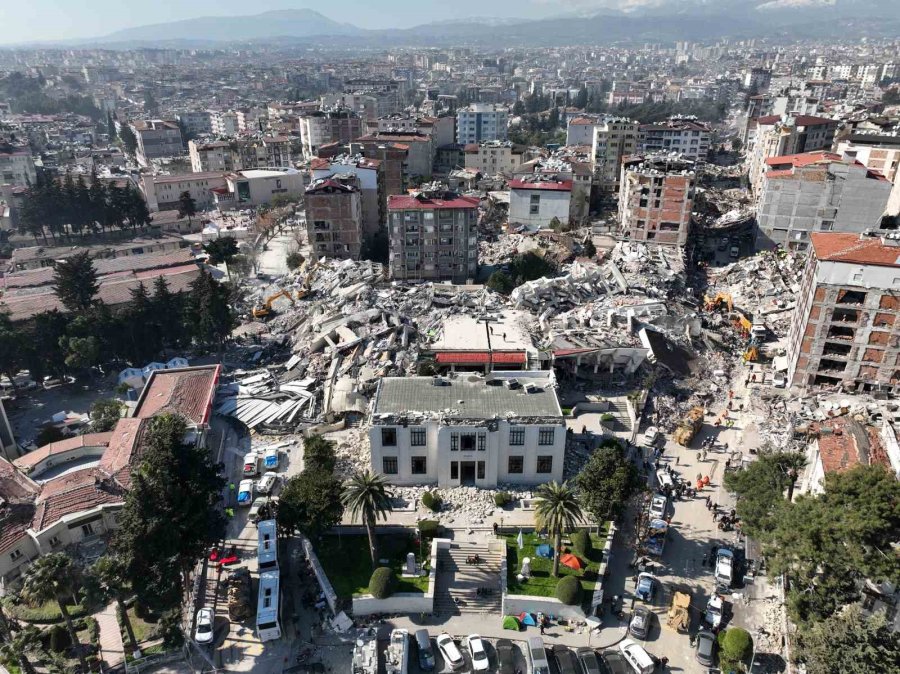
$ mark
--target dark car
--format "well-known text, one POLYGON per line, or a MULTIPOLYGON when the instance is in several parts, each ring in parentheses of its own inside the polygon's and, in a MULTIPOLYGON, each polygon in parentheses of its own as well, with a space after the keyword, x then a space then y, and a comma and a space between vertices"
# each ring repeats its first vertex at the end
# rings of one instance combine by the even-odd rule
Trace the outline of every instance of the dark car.
POLYGON ((642 639, 646 639, 650 629, 653 613, 647 607, 639 606, 634 609, 633 615, 629 624, 628 631, 637 638, 642 639))
POLYGON ((602 666, 593 649, 586 647, 581 647, 576 650, 576 654, 581 666, 582 674, 607 674, 606 668, 602 666))
POLYGON ((428 632, 424 629, 420 629, 415 634, 415 640, 417 648, 419 666, 422 671, 430 671, 434 669, 435 665, 435 659, 433 650, 428 632))
POLYGON ((695 656, 697 661, 702 665, 709 667, 713 667, 715 662, 716 640, 715 635, 710 632, 702 629, 697 635, 696 644, 696 652, 695 656))
POLYGON ((574 653, 567 647, 560 645, 554 645, 552 651, 557 663, 560 674, 580 674, 580 665, 574 653))
POLYGON ((609 650, 601 653, 601 659, 607 667, 611 674, 632 674, 633 670, 625 658, 620 652, 613 650, 609 650))
POLYGON ((498 639, 495 645, 495 649, 499 665, 498 674, 514 674, 515 670, 515 647, 511 641, 507 639, 498 639))

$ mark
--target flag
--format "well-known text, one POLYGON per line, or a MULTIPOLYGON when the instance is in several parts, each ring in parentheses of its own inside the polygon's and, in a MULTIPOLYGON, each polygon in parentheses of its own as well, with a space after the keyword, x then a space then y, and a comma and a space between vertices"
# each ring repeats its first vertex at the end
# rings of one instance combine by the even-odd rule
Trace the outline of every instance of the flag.
POLYGON ((522 530, 520 529, 517 536, 517 545, 520 550, 524 547, 524 540, 522 530))

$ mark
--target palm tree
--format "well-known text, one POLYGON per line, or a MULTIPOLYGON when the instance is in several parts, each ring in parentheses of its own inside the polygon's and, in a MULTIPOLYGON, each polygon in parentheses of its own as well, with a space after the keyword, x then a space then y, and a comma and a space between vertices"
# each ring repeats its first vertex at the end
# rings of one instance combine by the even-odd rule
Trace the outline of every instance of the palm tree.
POLYGON ((366 526, 373 568, 377 566, 378 555, 374 529, 378 518, 387 520, 387 513, 392 511, 391 494, 387 487, 388 483, 384 477, 367 470, 363 472, 357 472, 345 482, 341 500, 344 506, 350 510, 351 516, 355 521, 359 517, 366 526))
POLYGON ((5 659, 16 662, 22 674, 36 674, 34 667, 27 655, 41 648, 41 631, 30 624, 14 634, 10 633, 4 635, 4 641, 0 646, 0 653, 5 659))
POLYGON ((71 641, 77 652, 82 672, 89 672, 73 622, 66 605, 66 600, 74 596, 77 585, 76 577, 77 571, 70 557, 63 553, 53 553, 39 558, 29 566, 25 573, 21 594, 26 601, 37 604, 49 601, 56 601, 67 628, 71 641))
POLYGON ((89 570, 90 585, 96 590, 99 597, 106 601, 111 599, 116 601, 119 614, 125 629, 132 651, 138 651, 138 645, 134 634, 133 627, 128 616, 125 600, 129 593, 130 588, 126 580, 126 564, 121 557, 110 554, 98 559, 89 570))
POLYGON ((539 529, 546 529, 554 539, 554 559, 552 573, 553 577, 558 576, 561 541, 563 531, 573 529, 577 523, 583 520, 583 514, 575 490, 568 486, 568 482, 558 483, 554 481, 540 486, 536 493, 535 512, 536 523, 539 529))

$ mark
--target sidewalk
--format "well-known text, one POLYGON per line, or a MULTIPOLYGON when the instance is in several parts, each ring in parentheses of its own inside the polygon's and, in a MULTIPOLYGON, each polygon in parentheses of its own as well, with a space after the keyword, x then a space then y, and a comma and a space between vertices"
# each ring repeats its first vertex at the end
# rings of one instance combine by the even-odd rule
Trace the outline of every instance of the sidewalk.
POLYGON ((124 648, 116 612, 116 603, 112 602, 93 617, 98 621, 101 656, 107 668, 116 667, 124 662, 125 658, 124 648))

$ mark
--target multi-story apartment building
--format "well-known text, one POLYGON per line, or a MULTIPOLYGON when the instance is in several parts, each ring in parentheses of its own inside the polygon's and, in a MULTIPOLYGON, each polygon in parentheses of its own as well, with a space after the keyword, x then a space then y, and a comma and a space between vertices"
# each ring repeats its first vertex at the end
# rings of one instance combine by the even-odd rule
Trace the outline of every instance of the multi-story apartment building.
POLYGON ((659 154, 626 158, 623 164, 619 203, 619 223, 621 233, 632 240, 658 244, 684 246, 687 242, 691 226, 691 217, 696 185, 695 163, 679 155, 659 154))
POLYGON ((216 141, 203 143, 192 140, 188 142, 192 171, 196 173, 213 171, 220 172, 238 170, 243 167, 236 152, 236 143, 225 141, 216 141))
POLYGON ((213 113, 207 109, 202 111, 190 111, 179 113, 176 117, 185 134, 190 138, 206 134, 213 133, 212 122, 213 113))
POLYGON ((842 386, 844 390, 900 392, 900 247, 900 239, 846 233, 818 232, 811 235, 811 253, 805 269, 788 341, 788 380, 798 387, 842 386))
POLYGON ((199 142, 192 140, 188 144, 192 170, 196 172, 245 170, 267 168, 291 168, 293 164, 291 150, 292 138, 285 136, 265 136, 261 138, 245 138, 226 141, 199 142))
POLYGON ((593 134, 594 126, 598 124, 602 119, 598 116, 591 117, 585 116, 579 116, 570 119, 567 125, 566 145, 585 145, 590 146, 593 142, 593 134))
POLYGON ((753 67, 744 74, 743 85, 745 89, 754 92, 766 92, 771 84, 772 72, 769 68, 753 67))
POLYGON ((698 121, 692 117, 672 117, 664 122, 651 124, 642 124, 639 128, 639 151, 645 153, 668 152, 678 152, 685 158, 695 161, 705 161, 710 148, 711 132, 709 125, 698 121))
POLYGON ((474 277, 477 271, 477 240, 476 233, 479 199, 441 190, 429 190, 410 195, 393 195, 388 197, 388 207, 390 250, 389 261, 391 277, 398 280, 450 280, 458 284, 474 277))
POLYGON ((622 158, 636 153, 639 139, 639 122, 625 118, 609 117, 593 127, 592 148, 593 166, 600 190, 607 192, 618 192, 618 184, 620 177, 622 158))
POLYGON ((347 174, 341 177, 333 176, 314 181, 306 190, 305 196, 307 227, 309 240, 316 257, 329 257, 347 259, 359 259, 363 238, 361 197, 355 176, 347 174))
POLYGON ((233 111, 211 111, 211 123, 212 133, 217 136, 234 136, 239 133, 240 127, 237 113, 233 111))
POLYGON ((478 171, 485 175, 494 175, 498 173, 509 173, 522 164, 525 148, 515 146, 509 141, 488 141, 476 144, 470 144, 464 147, 465 159, 465 168, 478 171))
POLYGON ((299 118, 300 134, 304 158, 309 159, 317 155, 318 148, 322 145, 335 142, 345 144, 351 142, 363 135, 362 121, 355 111, 345 108, 339 108, 332 110, 321 110, 306 114, 299 118))
POLYGON ((775 157, 812 152, 821 150, 830 151, 838 124, 836 120, 806 115, 786 116, 771 115, 757 119, 756 137, 748 156, 748 167, 750 187, 758 195, 764 173, 768 171, 766 160, 775 157))
POLYGON ((225 174, 225 187, 211 190, 214 204, 220 210, 251 207, 271 204, 276 196, 299 197, 305 190, 303 174, 295 169, 287 168, 285 169, 261 169, 245 170, 225 174))
POLYGON ((360 195, 363 228, 365 235, 371 235, 383 228, 387 220, 387 196, 385 186, 383 164, 381 160, 366 158, 360 155, 345 155, 328 158, 314 158, 310 164, 311 177, 314 181, 323 179, 333 175, 338 176, 351 175, 355 176, 360 195))
POLYGON ((147 166, 151 160, 156 158, 177 156, 184 154, 184 146, 179 125, 176 121, 158 120, 140 120, 132 123, 131 127, 137 142, 137 159, 141 165, 147 166))
POLYGON ((189 192, 194 200, 198 210, 203 210, 212 207, 215 202, 213 194, 213 189, 222 189, 226 188, 225 172, 210 172, 173 175, 159 175, 155 176, 147 174, 141 175, 141 188, 146 200, 150 212, 178 209, 180 195, 184 192, 189 192))
POLYGON ((494 140, 506 140, 508 136, 508 109, 503 106, 492 104, 472 104, 466 108, 460 109, 457 114, 456 142, 462 145, 494 140))
POLYGON ((808 247, 810 234, 817 231, 858 232, 877 227, 888 204, 892 186, 883 175, 868 169, 860 162, 831 153, 814 152, 767 159, 760 189, 757 216, 758 229, 756 247, 763 249, 779 245, 786 248, 803 250, 808 247))
POLYGON ((549 227, 555 219, 564 224, 569 222, 573 183, 572 179, 559 179, 556 175, 535 174, 509 181, 510 196, 508 221, 511 227, 523 227, 531 232, 549 227))
POLYGON ((869 130, 861 130, 850 134, 847 138, 838 142, 836 150, 837 154, 854 158, 871 170, 879 172, 886 177, 892 183, 900 172, 900 132, 887 133, 869 130))
POLYGON ((35 184, 36 180, 36 172, 30 148, 0 144, 0 185, 11 185, 15 187, 22 187, 35 184))
POLYGON ((465 485, 494 488, 499 484, 533 485, 562 479, 565 450, 565 423, 556 394, 553 373, 543 372, 496 372, 483 378, 467 373, 463 376, 446 378, 420 377, 385 377, 380 380, 372 408, 370 438, 372 469, 395 485, 425 484, 446 487, 465 485))
POLYGON ((396 132, 380 132, 363 136, 357 139, 366 156, 375 156, 376 149, 392 144, 399 149, 406 148, 406 155, 402 164, 403 180, 407 182, 410 177, 423 178, 428 178, 432 175, 435 153, 435 147, 431 136, 416 132, 396 132))

